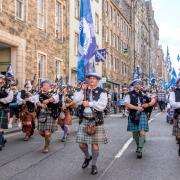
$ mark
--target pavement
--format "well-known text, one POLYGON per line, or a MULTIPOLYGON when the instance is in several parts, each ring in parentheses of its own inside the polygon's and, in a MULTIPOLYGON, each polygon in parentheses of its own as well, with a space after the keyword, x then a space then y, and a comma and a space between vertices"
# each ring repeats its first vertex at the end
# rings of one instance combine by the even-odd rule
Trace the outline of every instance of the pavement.
POLYGON ((147 141, 144 148, 142 160, 136 159, 135 151, 136 147, 134 142, 132 142, 131 134, 126 131, 127 127, 127 118, 122 118, 120 114, 111 115, 105 119, 105 127, 109 140, 109 144, 100 146, 100 154, 97 165, 99 171, 98 175, 94 176, 90 175, 91 166, 82 171, 81 166, 84 160, 84 157, 75 141, 76 139, 76 134, 78 127, 78 122, 75 120, 71 128, 72 132, 66 144, 60 141, 60 137, 62 137, 62 131, 60 130, 53 134, 52 141, 49 154, 42 154, 41 152, 43 144, 43 139, 38 135, 37 130, 30 141, 26 142, 23 141, 23 134, 19 132, 7 134, 6 137, 8 141, 7 145, 0 154, 0 180, 60 180, 138 180, 177 180, 180 176, 180 158, 177 154, 178 148, 172 135, 172 126, 166 123, 166 113, 153 112, 152 119, 150 126, 150 131, 147 136, 147 141))

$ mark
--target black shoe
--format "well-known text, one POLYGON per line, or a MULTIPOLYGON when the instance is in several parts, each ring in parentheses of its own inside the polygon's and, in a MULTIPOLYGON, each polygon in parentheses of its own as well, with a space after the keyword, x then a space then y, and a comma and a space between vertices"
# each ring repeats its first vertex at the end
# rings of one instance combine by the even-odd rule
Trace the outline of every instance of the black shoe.
POLYGON ((137 151, 137 159, 141 159, 142 157, 142 151, 143 150, 139 149, 137 151))
POLYGON ((24 141, 28 141, 29 139, 29 137, 27 136, 25 136, 24 141))
POLYGON ((88 168, 89 163, 92 159, 92 157, 91 155, 89 159, 86 158, 82 166, 82 167, 84 170, 87 166, 88 168))
POLYGON ((91 170, 91 174, 94 175, 98 174, 98 171, 96 166, 94 165, 93 165, 91 170))
POLYGON ((0 145, 0 151, 2 151, 2 145, 0 145))

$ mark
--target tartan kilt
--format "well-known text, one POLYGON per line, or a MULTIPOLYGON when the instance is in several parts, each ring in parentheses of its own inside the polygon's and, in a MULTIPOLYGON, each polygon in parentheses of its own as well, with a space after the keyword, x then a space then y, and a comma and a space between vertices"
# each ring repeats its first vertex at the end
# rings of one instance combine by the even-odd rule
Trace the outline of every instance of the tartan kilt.
POLYGON ((50 114, 51 113, 47 113, 47 117, 45 122, 41 123, 38 118, 38 128, 36 128, 40 131, 50 131, 52 133, 58 130, 57 122, 56 121, 50 114))
POLYGON ((175 136, 180 137, 180 114, 176 117, 178 118, 174 118, 174 122, 172 135, 175 136), (178 126, 178 124, 179 124, 179 125, 178 126))
POLYGON ((132 123, 134 122, 132 121, 131 120, 129 116, 128 118, 128 122, 127 131, 131 132, 135 132, 143 130, 147 132, 149 131, 148 119, 146 114, 144 113, 146 112, 142 112, 140 117, 139 124, 132 123))
POLYGON ((1 109, 0 112, 0 128, 3 129, 8 129, 8 115, 9 109, 1 109))
POLYGON ((104 127, 103 125, 99 126, 96 126, 96 134, 92 136, 89 136, 85 131, 85 129, 88 125, 89 120, 83 119, 82 123, 79 126, 79 128, 77 134, 76 142, 82 144, 107 144, 108 142, 104 127))

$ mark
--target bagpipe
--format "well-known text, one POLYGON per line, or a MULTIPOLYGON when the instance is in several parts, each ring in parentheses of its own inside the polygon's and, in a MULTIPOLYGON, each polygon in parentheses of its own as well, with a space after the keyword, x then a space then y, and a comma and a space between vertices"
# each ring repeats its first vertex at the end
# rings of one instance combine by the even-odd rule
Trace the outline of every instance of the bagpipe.
MULTIPOLYGON (((8 84, 7 82, 1 86, 0 89, 0 99, 3 98, 9 97, 8 96, 8 91, 10 88, 10 84, 8 84)), ((10 105, 9 104, 5 104, 1 102, 0 103, 0 109, 6 108, 10 105)))
MULTIPOLYGON (((51 112, 51 116, 55 119, 57 119, 60 113, 59 104, 60 103, 56 103, 50 102, 47 104, 47 108, 44 109, 51 112)), ((53 96, 53 92, 51 91, 52 92, 42 93, 42 91, 39 95, 39 100, 42 105, 44 101, 48 99, 51 99, 53 96)), ((38 117, 40 113, 42 109, 43 108, 39 108, 38 106, 37 111, 37 115, 38 117)))
POLYGON ((28 91, 24 89, 25 90, 21 90, 21 97, 25 102, 26 103, 22 105, 18 105, 18 108, 19 112, 20 112, 26 109, 27 107, 27 110, 31 113, 35 111, 35 104, 29 101, 28 98, 32 97, 34 95, 35 91, 36 90, 32 89, 29 91, 28 91))

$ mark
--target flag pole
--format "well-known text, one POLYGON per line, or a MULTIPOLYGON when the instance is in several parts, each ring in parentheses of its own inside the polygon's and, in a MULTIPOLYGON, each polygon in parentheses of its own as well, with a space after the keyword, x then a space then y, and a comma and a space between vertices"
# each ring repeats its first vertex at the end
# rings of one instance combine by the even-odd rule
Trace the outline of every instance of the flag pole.
MULTIPOLYGON (((84 65, 84 83, 86 83, 86 65, 84 65)), ((86 89, 84 89, 84 101, 86 101, 86 89)))

